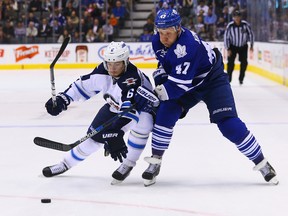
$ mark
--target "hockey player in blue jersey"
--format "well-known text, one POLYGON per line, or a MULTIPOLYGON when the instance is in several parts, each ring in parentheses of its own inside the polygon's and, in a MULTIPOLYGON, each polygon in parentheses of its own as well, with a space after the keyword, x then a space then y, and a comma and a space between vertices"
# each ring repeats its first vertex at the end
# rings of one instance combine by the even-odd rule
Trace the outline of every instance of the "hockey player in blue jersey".
POLYGON ((158 99, 152 92, 153 89, 148 77, 139 70, 129 60, 130 51, 127 45, 123 42, 111 42, 104 51, 104 61, 89 74, 82 76, 70 85, 67 90, 57 95, 57 106, 54 108, 52 99, 48 100, 45 106, 49 114, 56 116, 68 108, 69 104, 75 101, 86 101, 100 92, 102 93, 106 103, 99 111, 92 122, 88 130, 88 133, 116 115, 116 114, 137 103, 134 109, 124 116, 115 121, 113 125, 81 143, 65 154, 63 160, 56 165, 45 167, 42 172, 45 177, 52 177, 63 173, 70 169, 104 146, 114 160, 118 160, 122 163, 118 169, 112 174, 113 179, 112 184, 118 183, 122 181, 127 177, 139 158, 145 146, 150 133, 153 127, 153 107, 160 103, 158 99), (127 148, 123 138, 126 131, 129 131, 127 148), (147 92, 148 100, 144 99, 147 92))
POLYGON ((199 38, 197 34, 181 26, 181 19, 178 13, 175 9, 162 9, 157 14, 155 20, 155 26, 157 31, 152 40, 152 46, 158 60, 158 68, 153 74, 156 88, 154 90, 161 102, 156 114, 156 118, 152 134, 152 157, 145 158, 149 165, 142 175, 146 187, 155 183, 158 173, 159 175, 163 153, 168 149, 173 133, 173 129, 178 119, 183 118, 190 109, 202 100, 206 104, 210 115, 210 121, 216 124, 223 136, 235 144, 239 151, 255 164, 254 170, 259 170, 266 181, 274 184, 278 184, 275 171, 264 156, 261 147, 252 133, 248 130, 246 126, 237 115, 234 99, 227 75, 224 71, 222 56, 218 49, 212 49, 210 45, 199 38))

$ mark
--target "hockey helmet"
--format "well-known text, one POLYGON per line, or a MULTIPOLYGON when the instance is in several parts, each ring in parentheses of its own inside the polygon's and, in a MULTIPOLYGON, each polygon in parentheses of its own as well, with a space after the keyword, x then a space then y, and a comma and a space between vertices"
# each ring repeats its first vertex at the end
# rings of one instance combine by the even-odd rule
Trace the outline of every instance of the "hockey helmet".
POLYGON ((104 51, 104 56, 103 54, 104 60, 104 64, 106 71, 107 69, 107 62, 117 62, 124 61, 125 67, 125 72, 129 61, 129 56, 130 52, 129 48, 123 41, 119 42, 116 42, 112 41, 106 48, 104 51))
POLYGON ((157 29, 173 27, 177 27, 180 26, 181 22, 181 18, 178 12, 174 9, 168 8, 170 9, 163 9, 159 10, 156 16, 155 21, 155 25, 157 29))

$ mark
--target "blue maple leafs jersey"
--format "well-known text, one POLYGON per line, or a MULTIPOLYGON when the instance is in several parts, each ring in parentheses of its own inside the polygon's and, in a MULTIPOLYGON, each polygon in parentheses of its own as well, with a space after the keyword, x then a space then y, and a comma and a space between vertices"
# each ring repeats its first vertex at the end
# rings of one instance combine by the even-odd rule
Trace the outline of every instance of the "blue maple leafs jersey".
POLYGON ((128 64, 127 69, 120 77, 116 79, 110 76, 105 68, 103 63, 102 63, 97 67, 89 74, 82 76, 70 85, 68 89, 64 92, 74 101, 80 101, 87 100, 94 96, 100 92, 102 93, 104 98, 111 108, 109 109, 113 112, 119 112, 120 109, 123 103, 130 102, 132 105, 134 102, 134 94, 136 93, 136 89, 140 86, 144 86, 151 90, 153 89, 148 77, 143 73, 139 70, 138 70, 136 66, 131 63, 128 64))
POLYGON ((153 38, 152 43, 153 49, 160 64, 168 75, 168 80, 163 84, 167 92, 169 99, 173 99, 178 98, 186 92, 191 91, 202 84, 207 76, 211 71, 213 66, 216 61, 216 57, 215 53, 212 48, 208 43, 201 40, 195 32, 191 31, 186 28, 182 27, 182 32, 176 41, 170 48, 166 48, 160 41, 160 37, 158 32, 153 38))

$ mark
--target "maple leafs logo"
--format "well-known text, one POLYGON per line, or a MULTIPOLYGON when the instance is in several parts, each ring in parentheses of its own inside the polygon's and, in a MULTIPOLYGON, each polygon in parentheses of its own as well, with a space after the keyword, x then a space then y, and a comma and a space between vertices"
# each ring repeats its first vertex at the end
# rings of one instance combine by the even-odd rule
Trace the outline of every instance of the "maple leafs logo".
POLYGON ((186 47, 185 45, 181 46, 180 44, 177 44, 176 49, 174 51, 175 55, 176 53, 177 58, 181 58, 185 56, 186 54, 187 56, 186 47))

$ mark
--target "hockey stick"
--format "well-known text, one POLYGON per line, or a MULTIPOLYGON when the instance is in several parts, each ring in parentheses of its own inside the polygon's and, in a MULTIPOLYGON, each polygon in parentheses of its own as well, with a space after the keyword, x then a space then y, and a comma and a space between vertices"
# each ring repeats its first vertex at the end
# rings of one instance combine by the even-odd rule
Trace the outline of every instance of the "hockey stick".
POLYGON ((39 137, 35 137, 34 139, 34 143, 39 146, 56 150, 63 151, 68 151, 75 147, 89 138, 93 137, 95 135, 100 132, 104 129, 111 125, 118 119, 125 115, 129 112, 134 109, 135 105, 132 105, 132 106, 124 110, 123 112, 119 113, 104 123, 93 130, 85 136, 81 138, 75 142, 70 144, 66 144, 58 142, 39 137))
POLYGON ((66 37, 63 42, 54 60, 53 61, 50 65, 50 77, 51 85, 52 97, 53 107, 55 107, 57 106, 56 101, 56 91, 55 84, 54 71, 54 67, 56 63, 60 57, 63 53, 67 46, 70 40, 70 37, 66 37))

